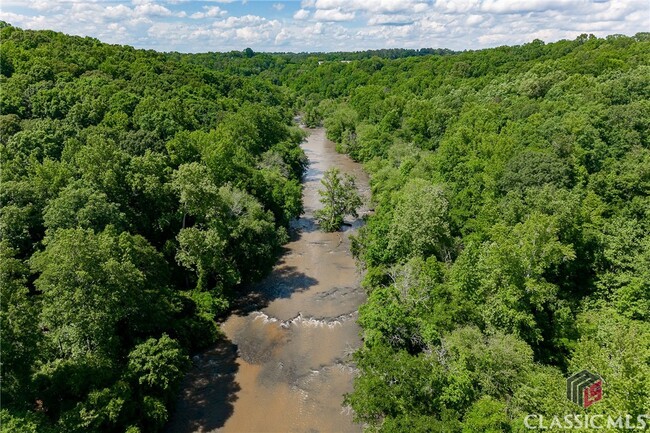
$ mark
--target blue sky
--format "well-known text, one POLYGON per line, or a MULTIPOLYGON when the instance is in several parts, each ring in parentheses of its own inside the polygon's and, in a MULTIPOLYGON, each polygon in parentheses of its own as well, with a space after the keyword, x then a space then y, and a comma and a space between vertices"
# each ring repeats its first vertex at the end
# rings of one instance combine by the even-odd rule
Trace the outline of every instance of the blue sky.
POLYGON ((257 51, 347 51, 395 47, 412 48, 431 47, 461 50, 525 43, 536 38, 549 42, 588 33, 600 36, 650 31, 650 0, 344 0, 254 1, 213 0, 205 1, 167 0, 0 0, 0 19, 26 29, 50 29, 72 34, 95 37, 103 41, 165 51, 198 52, 239 50, 250 47, 257 51))

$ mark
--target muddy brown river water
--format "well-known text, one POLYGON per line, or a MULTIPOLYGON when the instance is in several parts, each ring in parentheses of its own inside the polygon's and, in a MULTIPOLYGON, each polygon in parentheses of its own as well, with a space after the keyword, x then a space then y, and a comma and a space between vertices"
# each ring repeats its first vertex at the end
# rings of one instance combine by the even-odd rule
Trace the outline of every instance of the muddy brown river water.
POLYGON ((324 129, 307 129, 310 134, 303 146, 310 163, 304 178, 304 215, 293 224, 293 237, 272 273, 253 290, 220 326, 227 338, 210 350, 194 358, 194 366, 184 382, 175 412, 166 429, 166 433, 216 432, 256 433, 261 432, 359 432, 362 427, 353 423, 350 411, 342 406, 343 395, 351 390, 354 371, 349 355, 361 344, 356 310, 366 298, 359 284, 360 276, 350 252, 349 235, 355 232, 361 224, 360 220, 352 221, 343 232, 327 233, 320 231, 313 219, 314 210, 320 207, 318 191, 323 173, 332 166, 355 176, 361 194, 368 196, 368 178, 360 165, 335 151, 334 144, 325 138, 324 129))

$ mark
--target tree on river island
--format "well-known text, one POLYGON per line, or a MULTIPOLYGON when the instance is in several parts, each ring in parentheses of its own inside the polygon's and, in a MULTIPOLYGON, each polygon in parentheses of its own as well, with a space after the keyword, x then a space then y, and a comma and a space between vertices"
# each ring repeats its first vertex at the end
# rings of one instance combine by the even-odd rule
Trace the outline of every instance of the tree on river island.
POLYGON ((326 171, 321 182, 324 188, 319 190, 320 202, 325 206, 315 212, 316 219, 322 228, 326 231, 331 232, 339 229, 343 223, 345 216, 349 216, 358 217, 357 210, 362 204, 360 195, 358 194, 354 177, 349 174, 342 175, 338 168, 332 168, 326 171))

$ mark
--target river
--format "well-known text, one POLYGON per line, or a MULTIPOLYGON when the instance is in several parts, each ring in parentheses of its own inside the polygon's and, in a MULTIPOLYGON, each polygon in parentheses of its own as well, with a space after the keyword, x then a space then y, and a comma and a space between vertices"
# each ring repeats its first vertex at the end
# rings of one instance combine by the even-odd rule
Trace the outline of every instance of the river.
POLYGON ((304 215, 294 222, 292 238, 271 274, 251 291, 220 326, 226 338, 210 350, 193 358, 194 366, 184 381, 175 411, 166 429, 166 433, 216 432, 256 433, 261 432, 359 432, 362 426, 352 422, 352 413, 342 406, 344 393, 351 391, 354 372, 350 354, 360 345, 359 328, 356 322, 358 306, 366 299, 359 283, 360 275, 350 251, 349 235, 359 228, 361 221, 356 220, 342 232, 326 233, 320 231, 313 218, 314 211, 320 207, 318 191, 323 173, 332 166, 355 176, 359 190, 367 198, 369 194, 368 177, 359 165, 346 156, 337 153, 333 143, 326 139, 323 128, 307 129, 309 135, 302 145, 309 159, 309 165, 303 180, 304 215))

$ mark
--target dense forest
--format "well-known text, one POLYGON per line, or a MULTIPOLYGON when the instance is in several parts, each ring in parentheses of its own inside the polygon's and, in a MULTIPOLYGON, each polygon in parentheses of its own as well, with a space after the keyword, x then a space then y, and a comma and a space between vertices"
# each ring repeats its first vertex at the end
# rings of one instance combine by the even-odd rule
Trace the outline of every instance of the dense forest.
POLYGON ((1 322, 2 336, 2 431, 121 432, 157 432, 168 419, 168 409, 190 361, 188 355, 212 344, 219 335, 214 318, 225 311, 245 284, 260 277, 274 264, 281 245, 287 241, 287 222, 302 212, 300 179, 306 159, 299 146, 304 134, 292 124, 293 113, 288 92, 261 79, 242 77, 175 62, 165 55, 47 31, 24 31, 4 24, 1 30, 0 154, 2 170, 0 229, 2 298, 1 322))
POLYGON ((364 345, 354 356, 361 373, 346 401, 372 432, 491 432, 526 431, 522 418, 531 413, 549 416, 582 412, 565 398, 565 377, 586 368, 603 376, 605 398, 588 411, 592 414, 648 414, 650 405, 650 34, 639 34, 634 37, 614 36, 603 39, 587 36, 551 44, 535 41, 526 45, 439 56, 388 60, 376 58, 348 63, 324 63, 302 74, 286 73, 285 80, 303 97, 306 121, 315 125, 322 120, 329 136, 342 151, 363 162, 371 177, 375 212, 354 242, 354 252, 366 270, 364 286, 370 298, 360 311, 364 345))
POLYGON ((456 53, 440 50, 335 53, 330 56, 242 53, 192 55, 146 51, 48 31, 26 31, 2 23, 0 52, 1 274, 2 430, 9 432, 155 432, 163 426, 191 356, 220 338, 215 322, 248 284, 268 272, 287 237, 288 222, 302 212, 300 179, 307 160, 299 145, 305 135, 291 121, 298 111, 307 125, 323 124, 340 151, 363 163, 371 178, 374 211, 352 245, 363 270, 368 300, 359 313, 364 342, 353 358, 360 372, 346 401, 369 432, 524 432, 523 417, 530 413, 553 415, 582 411, 565 399, 565 376, 586 368, 604 377, 606 397, 589 412, 640 415, 650 410, 650 35, 596 37, 456 53))
POLYGON ((302 70, 311 70, 312 67, 325 62, 350 62, 354 60, 371 59, 392 59, 433 55, 450 55, 455 53, 451 50, 426 48, 420 49, 386 49, 349 52, 313 53, 308 52, 300 53, 257 53, 248 48, 242 51, 233 51, 226 53, 211 52, 207 53, 187 54, 172 52, 167 54, 170 58, 186 63, 200 65, 210 69, 228 72, 239 75, 260 75, 270 79, 275 84, 280 84, 280 75, 286 75, 287 71, 295 71, 297 67, 302 70))

